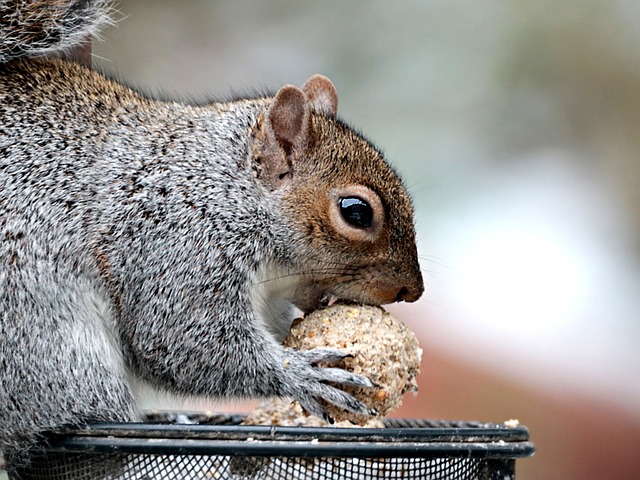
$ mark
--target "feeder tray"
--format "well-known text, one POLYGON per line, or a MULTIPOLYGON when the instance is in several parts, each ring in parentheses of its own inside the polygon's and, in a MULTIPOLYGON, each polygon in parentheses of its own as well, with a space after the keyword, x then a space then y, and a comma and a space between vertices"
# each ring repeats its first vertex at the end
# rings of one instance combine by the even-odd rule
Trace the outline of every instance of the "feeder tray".
POLYGON ((523 426, 512 427, 502 424, 421 420, 385 419, 385 428, 358 428, 251 426, 240 425, 243 415, 220 415, 155 413, 149 415, 146 423, 111 423, 93 424, 83 429, 50 436, 44 446, 33 457, 29 468, 10 472, 11 480, 75 480, 79 479, 140 480, 173 479, 193 480, 296 479, 395 479, 463 480, 515 479, 515 459, 533 455, 535 446, 528 441, 530 432, 523 426))

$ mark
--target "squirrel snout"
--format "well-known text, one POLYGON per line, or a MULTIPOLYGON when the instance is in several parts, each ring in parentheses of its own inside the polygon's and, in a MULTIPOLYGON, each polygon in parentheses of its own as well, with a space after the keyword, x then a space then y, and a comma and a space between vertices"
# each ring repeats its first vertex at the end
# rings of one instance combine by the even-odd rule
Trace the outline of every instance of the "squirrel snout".
POLYGON ((420 298, 424 291, 424 284, 422 276, 418 267, 409 277, 405 279, 405 284, 397 291, 394 302, 398 302, 402 301, 407 302, 415 302, 420 298))
POLYGON ((410 292, 408 288, 406 287, 402 287, 398 292, 394 301, 397 302, 405 301, 408 302, 412 302, 416 301, 419 297, 421 295, 414 293, 416 292, 410 292))
POLYGON ((408 302, 414 302, 418 300, 421 296, 424 290, 424 286, 421 280, 418 285, 413 287, 408 287, 404 286, 399 289, 396 295, 394 302, 399 302, 403 301, 408 302))
POLYGON ((420 298, 424 291, 423 277, 419 274, 392 281, 389 278, 384 280, 380 279, 376 285, 378 287, 369 292, 377 298, 380 304, 386 304, 398 302, 415 302, 420 298))

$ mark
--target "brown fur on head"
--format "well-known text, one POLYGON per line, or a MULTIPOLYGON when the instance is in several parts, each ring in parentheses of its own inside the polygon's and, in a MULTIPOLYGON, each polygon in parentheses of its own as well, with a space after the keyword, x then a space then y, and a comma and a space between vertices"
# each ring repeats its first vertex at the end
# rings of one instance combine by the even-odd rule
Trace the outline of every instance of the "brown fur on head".
POLYGON ((269 189, 282 191, 283 210, 299 237, 297 274, 303 275, 306 279, 292 296, 293 303, 307 311, 314 309, 322 297, 329 296, 371 304, 384 304, 396 301, 416 301, 424 290, 416 250, 412 203, 401 181, 379 151, 369 142, 336 118, 337 98, 333 84, 325 77, 317 75, 310 78, 301 89, 291 86, 282 87, 276 95, 262 126, 254 158, 260 165, 259 178, 269 189))

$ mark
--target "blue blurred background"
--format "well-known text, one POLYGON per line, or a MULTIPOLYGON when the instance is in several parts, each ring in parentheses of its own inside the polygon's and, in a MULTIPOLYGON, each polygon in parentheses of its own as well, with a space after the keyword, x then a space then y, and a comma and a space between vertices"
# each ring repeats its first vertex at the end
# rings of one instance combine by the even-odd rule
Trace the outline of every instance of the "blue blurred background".
POLYGON ((539 451, 534 458, 518 461, 518 479, 565 479, 640 478, 640 461, 636 452, 640 439, 640 24, 640 2, 629 0, 448 1, 429 0, 349 2, 329 0, 323 2, 202 0, 125 0, 119 3, 119 26, 105 30, 102 42, 94 43, 95 63, 102 69, 154 95, 201 100, 301 83, 316 71, 329 76, 338 87, 341 115, 379 145, 406 180, 416 204, 419 249, 428 290, 420 302, 391 308, 418 333, 426 354, 418 397, 408 399, 399 416, 495 421, 516 418, 529 427, 539 451))

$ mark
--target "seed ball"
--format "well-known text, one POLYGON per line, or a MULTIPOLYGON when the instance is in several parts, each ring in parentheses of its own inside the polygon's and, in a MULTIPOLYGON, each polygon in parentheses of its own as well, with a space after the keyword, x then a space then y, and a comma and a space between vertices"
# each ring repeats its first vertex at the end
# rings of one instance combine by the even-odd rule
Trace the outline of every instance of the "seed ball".
MULTIPOLYGON (((349 393, 377 412, 377 416, 371 417, 346 411, 327 403, 323 403, 338 426, 357 425, 372 427, 382 427, 382 418, 388 413, 401 405, 403 393, 417 390, 416 378, 419 372, 422 351, 413 332, 403 323, 378 306, 336 304, 313 312, 304 318, 294 321, 289 336, 282 342, 287 347, 303 350, 325 347, 342 350, 353 356, 342 360, 339 365, 325 365, 321 363, 318 367, 336 366, 367 377, 377 386, 373 388, 350 387, 341 385, 336 386, 349 393)), ((248 416, 246 422, 268 424, 285 425, 324 425, 322 421, 304 414, 296 401, 266 401, 248 416)))

